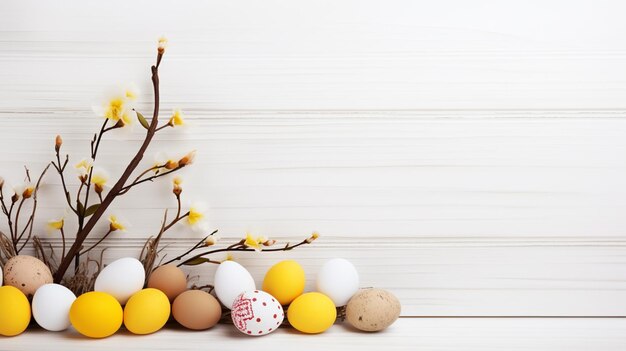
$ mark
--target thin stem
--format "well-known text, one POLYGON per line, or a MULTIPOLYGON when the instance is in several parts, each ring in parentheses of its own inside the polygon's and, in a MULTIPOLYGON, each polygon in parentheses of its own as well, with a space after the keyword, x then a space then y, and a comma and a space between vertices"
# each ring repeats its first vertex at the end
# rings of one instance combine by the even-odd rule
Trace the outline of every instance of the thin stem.
POLYGON ((56 165, 53 161, 52 163, 56 169, 60 176, 64 193, 65 193, 66 200, 70 208, 74 213, 78 214, 77 210, 74 207, 71 202, 71 199, 69 191, 68 191, 64 175, 64 171, 66 167, 69 160, 69 155, 66 155, 66 157, 63 165, 61 167, 61 163, 59 151, 57 149, 56 154, 57 163, 56 165))
POLYGON ((33 194, 33 206, 31 214, 31 218, 32 220, 30 223, 29 233, 22 247, 23 248, 30 239, 32 236, 32 234, 37 207, 38 201, 38 193, 42 180, 44 176, 47 172, 50 166, 50 164, 48 164, 44 169, 40 175, 35 186, 35 188, 33 194))
MULTIPOLYGON (((181 266, 190 261, 197 258, 204 257, 202 256, 223 252, 231 252, 238 251, 249 252, 256 251, 255 249, 246 247, 247 246, 235 247, 231 246, 229 247, 220 249, 216 249, 197 254, 186 260, 178 264, 177 266, 181 266)), ((288 244, 282 248, 267 249, 261 250, 265 252, 287 251, 291 250, 305 244, 310 244, 309 239, 306 239, 301 242, 297 244, 293 245, 288 244)), ((183 255, 178 257, 167 262, 168 263, 182 259, 183 255)))
POLYGON ((155 131, 157 132, 168 127, 169 127, 173 126, 168 122, 168 123, 162 126, 157 128, 155 131))
MULTIPOLYGON (((142 178, 143 176, 151 171, 154 171, 161 168, 165 167, 165 164, 161 165, 156 165, 149 168, 138 175, 132 183, 131 181, 131 185, 134 184, 142 178)), ((122 192, 119 193, 122 194, 126 192, 127 190, 122 189, 122 192)))
POLYGON ((79 257, 81 255, 83 255, 88 252, 94 248, 99 244, 105 239, 107 238, 109 234, 113 232, 113 230, 109 229, 107 233, 103 236, 95 243, 87 249, 79 253, 79 257))
POLYGON ((164 228, 164 231, 166 231, 168 230, 178 222, 186 217, 190 216, 189 215, 189 211, 181 216, 177 216, 173 221, 164 228))
POLYGON ((66 245, 65 235, 63 227, 61 227, 60 230, 62 238, 62 253, 61 257, 65 257, 66 245))
POLYGON ((99 133, 97 135, 97 139, 94 135, 94 139, 92 142, 92 165, 90 168, 87 182, 86 187, 85 200, 83 206, 83 210, 81 215, 84 219, 85 216, 85 211, 89 204, 89 196, 91 187, 91 183, 93 171, 93 165, 95 162, 99 146, 101 142, 103 134, 106 132, 106 126, 108 122, 108 119, 105 119, 104 123, 103 123, 99 133))
POLYGON ((2 209, 3 213, 6 215, 8 215, 8 210, 5 203, 3 191, 3 187, 0 187, 0 202, 2 209))
POLYGON ((198 248, 203 244, 204 244, 207 239, 218 232, 218 230, 214 230, 212 233, 206 236, 195 244, 194 246, 182 254, 162 264, 165 265, 181 259, 183 257, 187 255, 198 248))
POLYGON ((18 225, 20 213, 23 205, 26 199, 27 198, 22 197, 18 206, 15 218, 14 228, 16 240, 16 245, 19 238, 17 235, 18 231, 18 225))
POLYGON ((14 233, 12 225, 12 213, 16 202, 12 201, 9 209, 7 218, 9 230, 13 241, 16 239, 16 233, 14 233))
POLYGON ((140 184, 145 182, 152 181, 158 178, 175 172, 181 169, 186 166, 180 166, 178 167, 165 173, 161 173, 139 180, 137 180, 130 184, 126 186, 124 186, 120 192, 120 196, 126 193, 133 187, 140 184))
POLYGON ((142 160, 145 152, 154 137, 158 122, 159 105, 160 101, 158 67, 164 52, 161 51, 157 56, 157 64, 151 67, 153 88, 154 88, 154 105, 153 116, 143 142, 136 154, 127 167, 122 175, 108 193, 101 204, 84 226, 78 233, 66 256, 61 261, 54 275, 54 282, 59 283, 61 282, 70 264, 79 253, 83 243, 89 235, 91 231, 113 201, 117 197, 127 181, 142 160))
POLYGON ((92 141, 92 147, 95 140, 95 147, 92 148, 92 152, 91 159, 95 161, 100 143, 103 135, 105 132, 115 128, 111 128, 107 129, 106 126, 109 120, 106 118, 97 136, 97 139, 94 139, 94 141, 92 141))

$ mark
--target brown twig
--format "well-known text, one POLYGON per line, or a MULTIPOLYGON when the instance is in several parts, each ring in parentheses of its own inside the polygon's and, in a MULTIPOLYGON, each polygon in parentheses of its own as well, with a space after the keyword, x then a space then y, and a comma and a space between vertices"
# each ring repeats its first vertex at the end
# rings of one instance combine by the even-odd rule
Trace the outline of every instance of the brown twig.
POLYGON ((152 79, 154 94, 154 103, 153 116, 143 142, 136 154, 127 167, 124 172, 103 200, 101 204, 84 226, 77 234, 75 241, 68 251, 67 255, 62 259, 58 268, 54 275, 54 281, 59 284, 63 278, 66 271, 73 260, 78 255, 84 241, 89 235, 91 231, 113 201, 117 197, 131 175, 138 166, 142 159, 155 134, 158 124, 159 102, 159 83, 158 68, 163 55, 163 49, 157 55, 157 63, 151 67, 152 79))
POLYGON ((50 166, 49 163, 44 169, 40 175, 35 186, 32 196, 33 204, 31 213, 30 218, 24 229, 18 238, 18 242, 22 237, 28 227, 28 236, 24 241, 22 245, 17 252, 18 253, 24 248, 29 241, 32 236, 32 234, 37 207, 38 199, 38 192, 43 178, 50 166))
MULTIPOLYGON (((217 253, 224 252, 250 252, 257 251, 253 248, 250 248, 238 242, 238 243, 225 248, 211 250, 196 254, 187 259, 182 262, 177 264, 177 266, 181 266, 196 259, 201 258, 207 258, 203 256, 205 256, 217 253)), ((302 245, 309 244, 312 242, 311 238, 308 238, 295 245, 290 245, 288 242, 283 248, 265 249, 261 250, 264 252, 289 251, 302 245)), ((182 260, 185 256, 193 251, 197 246, 180 255, 164 263, 166 264, 171 263, 182 260)), ((212 263, 220 263, 216 261, 209 260, 205 262, 212 263)))

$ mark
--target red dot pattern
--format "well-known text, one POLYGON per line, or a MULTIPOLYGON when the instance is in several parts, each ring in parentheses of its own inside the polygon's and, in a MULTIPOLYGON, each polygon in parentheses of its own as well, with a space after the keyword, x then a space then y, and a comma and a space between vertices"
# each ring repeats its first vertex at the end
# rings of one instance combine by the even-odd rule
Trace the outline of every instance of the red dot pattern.
POLYGON ((246 316, 245 314, 232 314, 234 323, 240 331, 248 335, 255 336, 261 336, 269 333, 275 330, 282 322, 284 318, 284 312, 282 307, 275 298, 263 291, 255 290, 250 292, 241 294, 237 299, 248 299, 251 303, 252 314, 246 316), (244 322, 240 321, 236 322, 234 318, 247 318, 244 322), (282 313, 275 313, 274 305, 282 313))

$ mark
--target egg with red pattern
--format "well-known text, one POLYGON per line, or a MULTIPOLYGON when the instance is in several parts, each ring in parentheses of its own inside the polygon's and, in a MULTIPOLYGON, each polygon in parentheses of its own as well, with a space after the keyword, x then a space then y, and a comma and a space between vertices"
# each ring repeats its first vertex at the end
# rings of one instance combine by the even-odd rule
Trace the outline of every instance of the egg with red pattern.
POLYGON ((257 336, 266 335, 277 329, 281 324, 284 318, 284 310, 276 298, 265 292, 258 290, 243 292, 235 300, 232 306, 231 315, 234 325, 243 333, 248 335, 257 336))

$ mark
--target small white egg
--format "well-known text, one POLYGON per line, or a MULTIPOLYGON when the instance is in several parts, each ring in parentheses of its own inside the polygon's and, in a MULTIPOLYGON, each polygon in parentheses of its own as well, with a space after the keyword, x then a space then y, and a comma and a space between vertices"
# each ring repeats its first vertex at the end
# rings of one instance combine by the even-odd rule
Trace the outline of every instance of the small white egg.
POLYGON ((243 292, 256 290, 256 286, 254 280, 248 271, 241 264, 229 260, 221 263, 216 270, 214 280, 215 291, 217 296, 221 303, 230 310, 236 298, 243 292))
POLYGON ((336 258, 328 261, 322 266, 317 276, 317 290, 331 298, 331 299, 337 307, 346 305, 350 299, 359 289, 359 276, 357 271, 353 264, 347 260, 342 258, 336 258))
POLYGON ((32 314, 38 324, 43 328, 49 331, 61 331, 67 329, 70 325, 69 313, 70 308, 76 297, 72 291, 62 285, 56 284, 45 284, 38 288, 33 297, 32 304, 32 314))
POLYGON ((131 296, 143 288, 145 280, 145 271, 140 261, 134 258, 129 257, 125 257, 112 262, 103 269, 96 278, 94 290, 108 293, 116 298, 123 306, 131 296))

